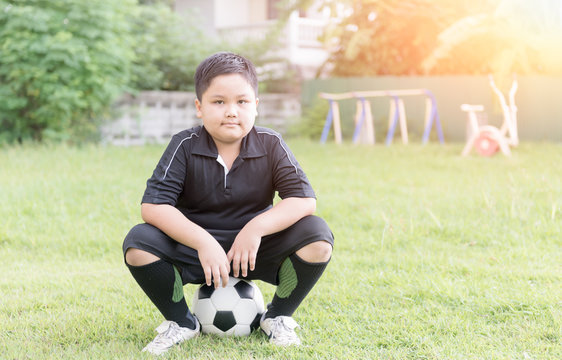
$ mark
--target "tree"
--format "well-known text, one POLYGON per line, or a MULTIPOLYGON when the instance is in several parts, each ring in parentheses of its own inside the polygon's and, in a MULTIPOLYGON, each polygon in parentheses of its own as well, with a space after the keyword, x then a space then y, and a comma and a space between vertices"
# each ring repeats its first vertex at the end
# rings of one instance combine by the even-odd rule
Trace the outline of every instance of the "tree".
MULTIPOLYGON (((421 63, 437 44, 437 35, 457 17, 465 9, 457 3, 453 3, 449 0, 412 0, 408 1, 388 0, 370 0, 354 1, 348 0, 342 21, 331 26, 324 35, 323 40, 332 53, 327 62, 333 65, 332 75, 340 76, 397 75, 410 75, 422 73, 421 63)), ((335 7, 335 2, 326 1, 327 6, 335 7)))
POLYGON ((0 142, 21 142, 28 139, 39 140, 51 139, 56 140, 74 139, 78 141, 93 137, 97 132, 97 125, 116 96, 120 94, 128 82, 130 63, 133 55, 129 47, 129 25, 125 16, 133 10, 134 0, 117 1, 101 0, 92 1, 72 0, 15 0, 0 2, 0 142))
POLYGON ((489 11, 464 17, 452 24, 439 35, 439 44, 424 61, 423 68, 428 73, 455 73, 459 71, 470 74, 496 73, 501 77, 511 73, 526 74, 562 74, 562 28, 561 9, 562 3, 558 0, 543 0, 531 2, 522 0, 493 1, 493 6, 489 11))
POLYGON ((281 37, 292 13, 301 9, 307 8, 313 4, 316 0, 283 0, 276 3, 277 13, 277 18, 275 24, 271 26, 261 40, 248 39, 239 44, 233 46, 226 42, 222 44, 222 47, 247 57, 252 60, 257 69, 260 80, 260 91, 285 93, 298 91, 302 79, 299 78, 298 69, 290 63, 288 59, 282 55, 275 55, 278 51, 270 51, 280 46, 281 37))
POLYGON ((131 44, 135 57, 132 63, 132 73, 130 85, 131 91, 140 90, 155 90, 192 91, 194 87, 193 78, 197 64, 212 52, 218 50, 220 46, 219 42, 209 39, 198 26, 195 20, 189 22, 175 13, 165 4, 139 5, 128 19, 131 23, 134 36, 134 40, 131 44))
MULTIPOLYGON (((194 91, 193 75, 199 62, 212 53, 223 49, 239 53, 251 59, 260 71, 260 86, 269 90, 292 87, 288 84, 293 77, 287 62, 281 58, 272 56, 270 50, 278 44, 279 37, 291 13, 297 5, 287 0, 280 3, 279 19, 262 40, 249 39, 241 43, 234 44, 228 39, 213 38, 204 33, 193 14, 180 16, 172 11, 168 0, 144 0, 135 13, 130 16, 136 40, 132 44, 135 55, 130 86, 132 90, 171 90, 194 91)), ((309 4, 312 0, 300 0, 309 4)))
POLYGON ((341 20, 327 29, 322 39, 331 53, 327 64, 333 68, 331 75, 342 76, 453 74, 521 73, 562 74, 562 32, 561 28, 562 4, 561 0, 472 0, 468 1, 452 0, 351 0, 343 1, 323 0, 324 6, 331 8, 341 20))

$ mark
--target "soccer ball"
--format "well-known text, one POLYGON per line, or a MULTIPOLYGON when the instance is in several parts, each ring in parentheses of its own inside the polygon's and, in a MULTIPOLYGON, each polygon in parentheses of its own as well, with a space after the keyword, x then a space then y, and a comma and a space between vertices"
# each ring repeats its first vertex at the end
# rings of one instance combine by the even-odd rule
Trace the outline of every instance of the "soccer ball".
POLYGON ((264 302, 261 292, 255 283, 246 280, 230 277, 227 286, 215 289, 214 286, 201 285, 194 295, 192 307, 193 312, 198 319, 201 325, 202 332, 207 333, 216 334, 220 336, 246 336, 250 334, 253 329, 257 328, 260 318, 264 311, 264 302))

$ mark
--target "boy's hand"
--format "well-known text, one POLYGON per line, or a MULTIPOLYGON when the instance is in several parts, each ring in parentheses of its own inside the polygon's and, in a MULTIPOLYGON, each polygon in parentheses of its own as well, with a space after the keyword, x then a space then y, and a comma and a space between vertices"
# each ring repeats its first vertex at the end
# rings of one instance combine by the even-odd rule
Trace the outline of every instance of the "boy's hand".
POLYGON ((218 288, 222 279, 222 286, 224 287, 227 285, 230 271, 230 260, 228 260, 224 250, 217 241, 210 241, 198 249, 198 256, 205 274, 205 280, 207 285, 210 287, 213 281, 215 288, 218 288))
POLYGON ((243 228, 236 237, 231 248, 227 254, 228 262, 232 261, 232 268, 234 277, 238 277, 241 269, 242 277, 246 277, 248 274, 248 270, 253 271, 255 267, 257 252, 261 242, 261 236, 252 231, 248 231, 247 228, 243 228))

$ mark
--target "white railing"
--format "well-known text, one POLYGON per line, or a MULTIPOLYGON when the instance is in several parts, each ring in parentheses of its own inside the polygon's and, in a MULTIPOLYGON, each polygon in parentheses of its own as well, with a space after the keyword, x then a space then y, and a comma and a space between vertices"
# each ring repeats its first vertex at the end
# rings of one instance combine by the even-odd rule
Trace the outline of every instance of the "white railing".
MULTIPOLYGON (((121 146, 142 145, 150 143, 167 143, 172 135, 180 131, 201 124, 200 120, 196 116, 196 110, 194 105, 195 93, 185 92, 145 91, 134 97, 129 95, 124 96, 114 105, 117 116, 102 127, 102 142, 121 146)), ((260 94, 260 100, 258 108, 259 115, 256 119, 256 125, 269 127, 282 133, 286 132, 289 123, 300 116, 301 110, 299 94, 260 94)))
POLYGON ((328 23, 326 20, 305 18, 297 18, 295 26, 297 27, 297 43, 299 47, 322 47, 322 43, 319 39, 328 23))
POLYGON ((274 25, 276 21, 270 20, 272 21, 268 21, 250 24, 218 28, 217 30, 220 35, 226 37, 230 40, 234 42, 242 42, 248 39, 257 40, 264 40, 268 32, 274 25))
MULTIPOLYGON (((280 39, 281 43, 288 46, 293 45, 305 48, 321 48, 322 44, 318 39, 322 34, 327 24, 327 20, 296 17, 291 17, 283 31, 280 39), (296 44, 289 44, 295 40, 296 44), (294 40, 291 34, 294 34, 294 40)), ((237 42, 241 42, 248 39, 263 40, 270 29, 276 24, 276 20, 270 20, 262 22, 244 25, 224 27, 218 29, 219 34, 225 36, 237 42)))
POLYGON ((164 143, 174 134, 182 130, 196 125, 197 121, 194 104, 195 94, 191 93, 177 92, 145 91, 136 96, 125 95, 114 105, 117 118, 110 121, 102 127, 102 142, 125 146, 136 145, 141 145, 149 143, 164 143))

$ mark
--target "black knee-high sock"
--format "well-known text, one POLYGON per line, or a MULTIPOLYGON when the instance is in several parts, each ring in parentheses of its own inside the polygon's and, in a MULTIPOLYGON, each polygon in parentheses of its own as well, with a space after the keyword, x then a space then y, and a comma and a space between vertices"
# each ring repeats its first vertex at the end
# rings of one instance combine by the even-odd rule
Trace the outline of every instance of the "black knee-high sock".
POLYGON ((175 321, 181 327, 195 328, 195 321, 194 317, 190 312, 186 303, 183 292, 183 284, 178 270, 171 264, 163 260, 158 261, 142 266, 134 266, 127 264, 128 268, 138 284, 167 320, 175 321))
POLYGON ((271 318, 279 316, 291 316, 307 295, 316 283, 327 266, 329 261, 322 263, 310 263, 303 260, 295 254, 291 254, 283 263, 279 271, 279 284, 272 301, 268 306, 266 318, 271 318))

